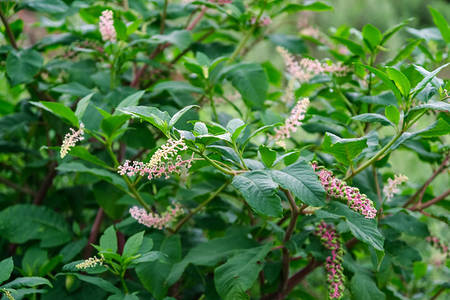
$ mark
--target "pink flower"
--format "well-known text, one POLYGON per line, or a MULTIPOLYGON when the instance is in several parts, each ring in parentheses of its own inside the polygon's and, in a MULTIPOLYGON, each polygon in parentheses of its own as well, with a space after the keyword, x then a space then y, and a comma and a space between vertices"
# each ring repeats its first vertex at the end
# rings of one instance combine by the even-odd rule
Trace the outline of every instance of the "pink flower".
POLYGON ((167 226, 169 224, 178 216, 182 213, 182 208, 178 205, 174 205, 176 206, 167 210, 167 211, 160 215, 156 213, 147 213, 145 209, 136 206, 132 207, 129 211, 132 217, 132 218, 136 219, 139 223, 145 226, 150 227, 156 228, 160 230, 167 226))
POLYGON ((218 3, 216 4, 222 5, 232 3, 232 0, 209 0, 209 2, 214 3, 218 3))
POLYGON ((295 57, 290 54, 287 50, 281 47, 277 47, 277 51, 280 53, 284 60, 287 70, 289 74, 300 82, 307 82, 317 75, 325 73, 332 73, 338 76, 344 75, 348 70, 348 68, 339 64, 322 63, 319 61, 314 59, 304 58, 298 61, 295 57))
POLYGON ((275 136, 271 137, 272 139, 276 140, 279 144, 283 145, 283 139, 290 138, 292 132, 296 132, 298 128, 302 125, 301 121, 305 118, 305 113, 309 104, 309 98, 302 98, 296 105, 292 110, 289 117, 286 119, 285 124, 276 129, 275 130, 275 136))
POLYGON ((443 243, 440 239, 434 236, 430 236, 426 237, 426 239, 433 247, 438 249, 447 257, 449 257, 450 255, 449 247, 443 243))
POLYGON ((399 174, 401 175, 396 175, 395 174, 394 179, 389 178, 388 181, 388 185, 385 185, 383 189, 383 191, 388 201, 392 199, 394 195, 398 193, 400 191, 398 188, 398 186, 407 181, 408 179, 409 178, 404 175, 403 175, 399 174))
POLYGON ((335 198, 347 201, 347 205, 353 210, 365 216, 365 218, 371 219, 375 218, 377 211, 374 207, 373 203, 365 194, 361 194, 358 188, 353 187, 349 186, 343 181, 333 176, 332 172, 322 167, 319 168, 316 163, 312 163, 312 167, 318 176, 321 183, 328 195, 335 198))
POLYGON ((169 139, 167 143, 161 146, 153 155, 148 163, 146 163, 135 161, 131 162, 127 159, 123 165, 118 167, 118 174, 123 175, 132 176, 137 174, 141 176, 146 175, 149 180, 153 178, 158 178, 164 175, 166 179, 173 173, 180 173, 190 168, 192 163, 193 157, 184 161, 178 152, 188 149, 187 148, 182 139, 178 140, 169 139))
POLYGON ((83 137, 84 131, 84 124, 80 122, 79 130, 75 131, 73 128, 69 128, 71 132, 66 134, 63 141, 60 151, 60 157, 63 158, 68 154, 71 148, 75 146, 76 143, 83 140, 85 138, 83 137))
POLYGON ((329 295, 330 299, 339 299, 343 296, 344 286, 344 280, 343 267, 342 265, 344 252, 342 248, 342 242, 339 236, 333 226, 325 223, 323 220, 316 228, 315 235, 319 236, 324 247, 331 250, 331 255, 326 258, 326 262, 325 267, 328 273, 327 278, 329 286, 329 295))
POLYGON ((116 40, 116 31, 114 27, 113 14, 114 13, 110 10, 106 10, 102 12, 102 16, 100 16, 100 20, 99 24, 100 32, 102 36, 103 41, 108 41, 115 42, 116 40))
MULTIPOLYGON (((262 17, 259 21, 259 25, 265 27, 263 26, 267 26, 271 24, 272 22, 271 18, 267 16, 262 17)), ((250 22, 252 25, 255 24, 256 20, 256 17, 252 17, 251 22, 250 22)))

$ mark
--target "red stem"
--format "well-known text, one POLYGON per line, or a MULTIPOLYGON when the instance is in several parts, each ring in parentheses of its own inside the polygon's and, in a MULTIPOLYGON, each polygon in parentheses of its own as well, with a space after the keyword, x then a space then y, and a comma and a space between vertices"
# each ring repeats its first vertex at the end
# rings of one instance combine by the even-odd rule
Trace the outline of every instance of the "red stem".
POLYGON ((100 207, 97 211, 96 217, 91 229, 90 235, 89 237, 87 246, 85 248, 83 256, 86 259, 92 256, 92 252, 94 248, 90 245, 96 243, 100 228, 102 222, 104 218, 104 212, 102 208, 100 207))

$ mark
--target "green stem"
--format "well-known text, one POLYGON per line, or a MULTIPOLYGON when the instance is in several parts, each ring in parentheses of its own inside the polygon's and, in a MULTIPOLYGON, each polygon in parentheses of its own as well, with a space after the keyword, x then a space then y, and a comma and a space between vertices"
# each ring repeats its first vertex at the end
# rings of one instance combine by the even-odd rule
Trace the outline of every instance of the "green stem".
POLYGON ((218 164, 200 151, 194 148, 190 147, 189 146, 189 150, 198 154, 199 155, 214 167, 224 173, 228 175, 234 175, 236 174, 233 170, 229 169, 229 170, 224 168, 218 164))
POLYGON ((208 204, 224 189, 229 185, 229 182, 225 182, 221 187, 212 194, 204 201, 193 210, 181 220, 178 222, 173 231, 175 233, 177 233, 186 222, 195 214, 208 204))
MULTIPOLYGON (((339 93, 338 94, 340 97, 346 104, 352 115, 356 117, 357 113, 354 109, 352 104, 343 93, 339 87, 335 82, 333 82, 335 90, 339 93)), ((360 133, 363 137, 365 134, 364 129, 361 124, 360 121, 357 121, 356 123, 360 132, 360 133)))
POLYGON ((163 34, 165 30, 165 22, 167 14, 168 0, 165 0, 162 14, 161 19, 160 34, 163 34))
POLYGON ((218 116, 214 100, 213 95, 212 87, 209 87, 208 91, 208 95, 210 100, 211 110, 212 108, 213 117, 214 121, 218 122, 219 119, 218 116))
POLYGON ((344 181, 349 179, 353 177, 374 163, 392 146, 403 133, 403 131, 399 131, 389 143, 387 144, 377 153, 370 159, 364 163, 353 172, 345 177, 344 181))
POLYGON ((227 64, 231 64, 240 53, 245 46, 245 45, 248 41, 252 35, 252 34, 256 28, 259 24, 260 19, 265 9, 265 3, 264 5, 261 9, 260 12, 255 20, 255 22, 251 28, 248 32, 246 36, 242 39, 240 43, 231 56, 227 63, 227 64))
POLYGON ((125 271, 122 272, 120 277, 122 286, 126 295, 127 293, 128 295, 129 291, 125 281, 125 271))

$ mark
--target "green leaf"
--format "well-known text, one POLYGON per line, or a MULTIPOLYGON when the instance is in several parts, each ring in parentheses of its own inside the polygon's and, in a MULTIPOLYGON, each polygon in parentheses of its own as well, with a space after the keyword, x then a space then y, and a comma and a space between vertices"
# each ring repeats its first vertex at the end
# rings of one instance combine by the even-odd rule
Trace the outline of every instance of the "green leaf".
POLYGON ((383 45, 397 32, 409 23, 409 22, 413 20, 413 18, 409 18, 411 19, 408 19, 399 24, 397 24, 390 28, 386 30, 383 34, 383 38, 380 44, 383 45))
POLYGON ((429 236, 430 234, 428 230, 427 225, 421 222, 414 217, 403 212, 400 212, 382 219, 381 223, 386 224, 393 228, 401 233, 403 233, 414 236, 423 237, 423 238, 429 236))
POLYGON ((129 106, 131 107, 121 108, 120 111, 126 114, 128 114, 141 119, 148 122, 154 126, 159 129, 164 133, 168 133, 168 123, 170 119, 170 115, 166 112, 163 112, 158 109, 154 107, 140 106, 129 106))
POLYGON ((12 86, 24 83, 28 83, 33 81, 34 77, 39 71, 43 65, 43 59, 40 53, 30 48, 29 49, 17 51, 10 51, 6 60, 6 73, 10 79, 12 86))
POLYGON ((100 238, 100 247, 103 251, 116 253, 117 251, 117 239, 116 232, 113 226, 109 226, 100 238))
POLYGON ((280 46, 284 48, 293 54, 304 54, 308 52, 308 49, 304 41, 300 38, 296 36, 280 34, 272 34, 268 36, 268 37, 271 42, 278 46, 280 46))
POLYGON ((45 278, 39 277, 21 277, 7 283, 3 285, 2 288, 10 288, 17 289, 23 287, 32 287, 40 285, 46 285, 50 287, 54 287, 53 286, 50 282, 50 281, 45 278))
MULTIPOLYGON (((447 63, 437 68, 431 72, 428 73, 416 86, 412 91, 411 93, 413 94, 412 98, 414 99, 417 95, 419 93, 425 88, 427 84, 431 82, 434 78, 441 70, 449 65, 450 65, 450 63, 447 63)), ((414 65, 416 69, 420 68, 422 67, 418 66, 414 65)))
POLYGON ((359 56, 364 57, 365 53, 363 47, 359 44, 348 39, 336 36, 332 36, 331 38, 342 44, 348 48, 351 52, 359 56))
POLYGON ((323 142, 322 147, 324 152, 332 154, 336 159, 338 161, 344 164, 348 164, 352 163, 353 159, 359 155, 367 146, 367 137, 356 138, 350 139, 343 139, 331 133, 327 132, 323 142))
POLYGON ((299 200, 308 205, 315 207, 323 206, 325 204, 324 200, 326 195, 324 190, 316 174, 310 165, 304 161, 299 161, 299 162, 292 164, 281 170, 272 170, 271 174, 274 181, 282 187, 291 191, 299 200))
POLYGON ((413 266, 413 271, 415 279, 418 280, 422 278, 426 275, 428 267, 428 264, 425 262, 415 262, 413 266))
POLYGON ((124 246, 122 257, 130 257, 136 254, 139 250, 142 244, 145 231, 141 231, 141 232, 135 234, 128 239, 124 246))
POLYGON ((255 108, 262 108, 267 95, 268 85, 267 77, 264 70, 260 64, 252 63, 239 63, 226 68, 222 71, 224 76, 227 78, 238 91, 248 106, 255 108))
POLYGON ((394 65, 403 60, 409 57, 415 48, 421 44, 423 40, 419 39, 417 40, 413 40, 411 41, 407 44, 399 51, 398 51, 396 56, 390 61, 386 64, 389 66, 390 66, 394 65))
POLYGON ((271 248, 271 242, 260 247, 250 249, 241 251, 227 261, 227 262, 214 270, 214 280, 216 289, 219 295, 225 300, 230 300, 249 299, 246 291, 252 287, 264 265, 263 261, 265 257, 269 252, 271 248))
POLYGON ((83 85, 77 82, 69 82, 71 83, 59 85, 52 88, 51 89, 52 91, 57 92, 63 94, 67 94, 69 95, 83 97, 91 93, 91 90, 83 85))
POLYGON ((231 119, 227 124, 226 129, 230 132, 232 141, 236 141, 238 138, 241 132, 246 128, 247 124, 246 124, 240 119, 231 119))
POLYGON ((377 285, 371 277, 362 272, 358 272, 352 277, 351 284, 351 290, 353 295, 355 299, 374 300, 383 300, 386 298, 384 293, 378 289, 377 285))
POLYGON ((382 80, 385 85, 393 92, 398 101, 402 98, 399 90, 396 86, 390 79, 387 74, 380 70, 370 66, 365 65, 361 65, 364 67, 368 70, 373 73, 382 80))
POLYGON ((232 185, 241 192, 247 202, 254 211, 262 215, 277 217, 281 215, 282 211, 281 201, 276 192, 278 186, 272 179, 271 174, 263 171, 252 171, 233 177, 232 185))
POLYGON ((142 263, 153 262, 157 260, 162 260, 166 258, 166 257, 162 252, 158 251, 151 251, 144 254, 138 258, 133 260, 133 264, 138 264, 142 263))
POLYGON ((159 43, 167 42, 175 45, 181 50, 185 50, 192 43, 192 39, 190 31, 186 30, 175 30, 168 34, 164 35, 155 35, 151 38, 159 43))
POLYGON ((70 154, 72 156, 77 157, 85 161, 95 164, 104 168, 110 168, 110 166, 100 159, 93 155, 89 153, 89 151, 84 147, 80 146, 76 146, 71 149, 70 154))
POLYGON ((353 120, 355 120, 363 122, 372 123, 377 122, 383 125, 390 125, 394 127, 396 126, 389 120, 384 116, 380 114, 372 113, 364 113, 366 114, 362 114, 352 117, 353 120))
POLYGON ((364 95, 359 96, 354 100, 366 103, 384 105, 382 106, 389 105, 396 105, 398 101, 396 99, 393 93, 389 91, 385 91, 377 95, 370 96, 364 95))
POLYGON ((70 124, 78 128, 79 124, 78 118, 77 117, 74 112, 63 104, 55 102, 49 102, 43 101, 41 102, 29 102, 32 104, 38 107, 48 111, 56 115, 57 116, 69 121, 70 124))
POLYGON ((400 120, 400 113, 396 106, 390 105, 385 108, 385 114, 387 119, 396 125, 398 125, 400 120))
POLYGON ((261 156, 261 158, 264 164, 265 164, 267 168, 270 168, 273 164, 276 159, 277 156, 276 151, 273 150, 262 144, 262 145, 259 146, 259 152, 261 156))
POLYGON ((415 111, 425 109, 430 109, 440 111, 450 112, 450 104, 443 101, 437 101, 435 102, 430 102, 423 104, 418 105, 412 108, 410 111, 415 111))
POLYGON ((79 274, 79 273, 61 273, 57 275, 68 275, 68 274, 72 275, 76 277, 80 280, 96 286, 105 291, 111 293, 116 294, 120 294, 121 290, 108 281, 102 278, 98 277, 91 276, 79 274))
POLYGON ((90 100, 95 93, 90 93, 92 94, 87 95, 78 102, 75 112, 75 116, 79 119, 77 120, 81 120, 90 102, 90 100))
POLYGON ((438 11, 429 5, 428 7, 433 18, 433 20, 435 24, 438 28, 443 38, 446 43, 450 43, 450 26, 443 15, 438 11))
POLYGON ((169 127, 171 127, 172 128, 180 119, 186 112, 195 107, 195 108, 199 108, 199 106, 197 105, 190 105, 185 107, 173 115, 169 122, 169 127))
POLYGON ((122 114, 120 115, 116 115, 104 118, 101 123, 101 127, 104 133, 109 137, 113 137, 117 131, 119 131, 123 126, 130 118, 130 117, 131 116, 122 114))
POLYGON ((390 68, 386 68, 387 74, 390 79, 393 80, 395 84, 400 91, 404 97, 408 97, 411 87, 410 83, 408 79, 403 73, 398 70, 394 68, 388 67, 390 68))
POLYGON ((1 261, 0 262, 0 284, 5 281, 9 279, 14 267, 14 262, 13 264, 12 256, 1 261))
POLYGON ((370 24, 366 24, 363 28, 362 30, 362 34, 365 42, 369 49, 373 52, 377 47, 380 43, 382 39, 382 35, 378 28, 370 24))
POLYGON ((118 189, 125 190, 128 188, 122 178, 118 174, 102 169, 92 168, 88 167, 83 164, 79 162, 69 162, 67 163, 63 163, 57 166, 57 170, 61 172, 82 172, 91 174, 112 184, 118 188, 118 189))
POLYGON ((0 235, 12 243, 22 244, 28 241, 37 239, 41 241, 40 247, 53 247, 64 244, 70 240, 71 234, 67 224, 62 215, 44 206, 38 206, 27 204, 8 206, 7 208, 0 212, 0 235), (21 216, 19 217, 10 217, 12 216, 21 216))
POLYGON ((340 219, 344 219, 349 227, 354 236, 358 239, 370 245, 376 249, 382 251, 384 251, 383 247, 384 239, 383 235, 380 232, 377 227, 377 222, 373 219, 367 219, 362 215, 352 210, 345 205, 341 203, 336 201, 332 201, 324 208, 317 211, 316 212, 317 217, 322 218, 340 219))
POLYGON ((65 13, 69 8, 62 0, 27 0, 29 1, 24 1, 23 3, 32 10, 34 10, 42 13, 57 14, 65 13))
POLYGON ((182 260, 174 265, 166 281, 169 286, 175 283, 182 275, 184 271, 189 264, 193 264, 199 266, 214 266, 228 257, 237 252, 239 252, 243 249, 247 249, 255 246, 255 243, 247 237, 241 232, 233 232, 223 237, 213 239, 195 246, 188 253, 182 260))
POLYGON ((301 4, 291 3, 285 6, 280 12, 284 12, 291 13, 305 10, 316 11, 326 11, 333 10, 333 7, 319 1, 309 1, 306 3, 305 1, 305 4, 301 4))
POLYGON ((121 114, 120 109, 123 108, 131 106, 137 106, 139 102, 139 101, 145 93, 145 91, 139 91, 135 93, 134 93, 122 100, 116 108, 114 115, 121 114))
POLYGON ((426 138, 430 138, 434 137, 443 136, 450 134, 450 126, 449 122, 442 118, 440 118, 434 123, 428 127, 423 130, 419 131, 419 135, 426 138))

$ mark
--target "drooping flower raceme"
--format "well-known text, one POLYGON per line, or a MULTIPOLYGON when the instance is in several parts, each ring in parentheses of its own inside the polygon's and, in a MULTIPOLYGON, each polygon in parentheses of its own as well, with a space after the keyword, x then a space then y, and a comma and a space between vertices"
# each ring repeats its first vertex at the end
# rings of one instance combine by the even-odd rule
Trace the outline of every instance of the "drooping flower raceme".
POLYGON ((115 42, 116 40, 116 31, 114 27, 113 12, 110 10, 104 10, 101 16, 100 17, 99 26, 100 32, 102 36, 103 41, 108 41, 115 42))
POLYGON ((372 219, 376 217, 377 210, 375 208, 372 201, 364 194, 360 193, 359 189, 354 187, 349 186, 343 181, 333 176, 332 172, 322 167, 318 167, 317 163, 312 163, 312 167, 318 176, 321 183, 328 195, 335 198, 347 201, 347 205, 353 210, 365 216, 365 218, 372 219))
POLYGON ((325 223, 323 220, 316 228, 315 235, 319 236, 323 246, 331 251, 331 255, 326 258, 326 262, 325 267, 327 271, 327 278, 329 294, 329 299, 339 299, 343 296, 344 288, 344 281, 343 266, 342 266, 344 251, 342 247, 342 243, 340 238, 333 226, 325 223))
POLYGON ((309 98, 303 98, 298 102, 292 110, 289 117, 286 120, 284 124, 275 130, 275 135, 270 138, 274 140, 280 145, 284 145, 283 139, 290 138, 292 132, 296 132, 298 128, 302 125, 301 121, 305 118, 305 113, 309 104, 309 98))
POLYGON ((317 60, 313 59, 305 58, 298 60, 293 56, 285 49, 281 47, 277 47, 277 51, 280 53, 284 60, 287 70, 289 74, 300 82, 300 83, 307 82, 317 75, 325 73, 332 73, 337 76, 341 76, 348 72, 348 68, 339 64, 323 63, 317 60))
POLYGON ((73 128, 69 128, 71 132, 66 134, 63 141, 60 151, 60 157, 63 158, 68 154, 71 148, 75 146, 76 143, 83 140, 85 138, 83 137, 84 131, 84 124, 80 122, 79 130, 75 131, 73 128))
POLYGON ((98 265, 102 265, 104 260, 102 254, 100 258, 95 257, 91 257, 76 265, 76 269, 83 270, 85 269, 94 267, 98 265))
POLYGON ((169 209, 165 212, 160 215, 156 213, 147 213, 145 209, 136 206, 132 207, 129 211, 132 217, 138 221, 138 223, 142 224, 148 227, 156 228, 161 230, 169 224, 178 216, 182 213, 182 209, 179 205, 175 205, 175 207, 169 209))
POLYGON ((125 175, 132 176, 137 174, 141 176, 146 175, 149 180, 153 178, 158 178, 164 175, 166 179, 173 173, 180 173, 190 168, 193 158, 183 160, 182 157, 178 153, 187 149, 187 147, 182 139, 179 140, 169 139, 166 144, 162 145, 153 155, 148 163, 145 163, 136 161, 130 162, 128 159, 121 167, 120 165, 117 172, 121 175, 125 175))
POLYGON ((5 297, 9 300, 15 300, 15 299, 12 295, 10 291, 6 289, 2 289, 0 290, 3 294, 4 292, 5 297))
POLYGON ((408 180, 408 179, 409 178, 404 175, 399 174, 401 175, 396 175, 395 174, 394 179, 389 178, 388 180, 388 184, 384 186, 383 191, 388 201, 392 199, 394 195, 398 193, 400 191, 397 187, 408 180))

